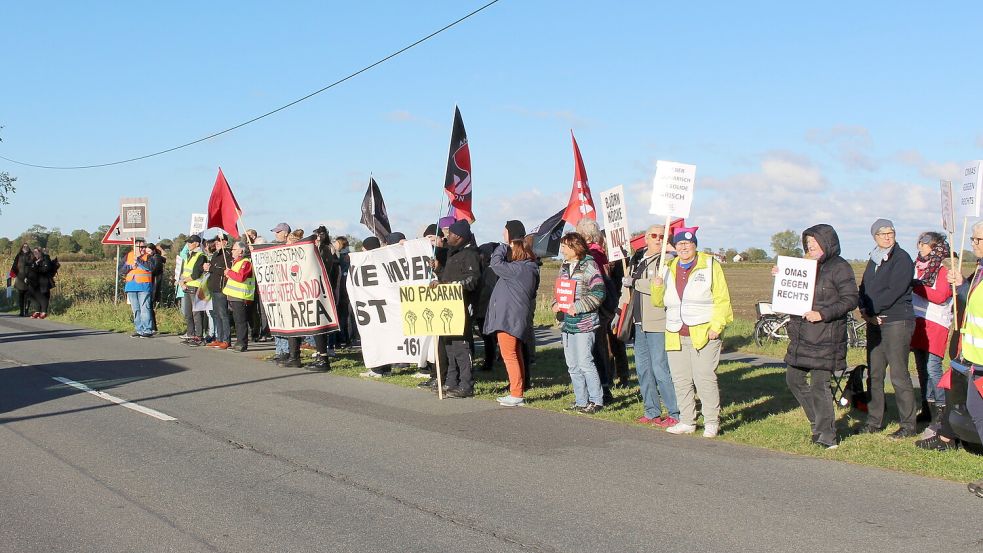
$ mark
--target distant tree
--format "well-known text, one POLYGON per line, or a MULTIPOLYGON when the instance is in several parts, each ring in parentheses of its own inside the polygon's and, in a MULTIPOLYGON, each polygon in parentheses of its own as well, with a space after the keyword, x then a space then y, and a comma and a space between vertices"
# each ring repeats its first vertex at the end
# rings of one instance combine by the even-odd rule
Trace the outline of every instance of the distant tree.
POLYGON ((32 244, 33 247, 47 248, 47 242, 50 233, 47 228, 38 224, 34 224, 22 234, 22 238, 32 244))
MULTIPOLYGON (((12 245, 13 245, 11 240, 5 237, 0 237, 0 254, 10 254, 12 251, 12 245)), ((6 269, 1 264, 0 269, 6 269)))
POLYGON ((774 234, 771 238, 771 246, 776 255, 783 256, 802 257, 803 253, 798 234, 791 230, 786 230, 774 234))
POLYGON ((732 261, 737 254, 738 256, 738 254, 737 250, 733 248, 730 248, 723 252, 723 254, 724 258, 728 261, 732 261))
POLYGON ((757 248, 752 247, 741 253, 742 257, 744 257, 746 261, 751 262, 759 262, 766 261, 768 258, 767 252, 763 249, 757 248))
MULTIPOLYGON (((0 205, 9 205, 10 198, 16 190, 14 184, 18 178, 10 176, 8 172, 4 171, 0 171, 0 205)), ((0 129, 4 128, 0 125, 0 129)), ((0 138, 0 142, 2 142, 2 138, 0 138)))

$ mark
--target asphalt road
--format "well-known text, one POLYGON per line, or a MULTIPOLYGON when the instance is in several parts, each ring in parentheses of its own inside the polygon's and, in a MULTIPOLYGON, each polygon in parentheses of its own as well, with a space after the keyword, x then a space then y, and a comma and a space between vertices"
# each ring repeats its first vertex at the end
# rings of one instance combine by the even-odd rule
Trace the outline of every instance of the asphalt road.
POLYGON ((479 400, 436 400, 430 393, 344 377, 277 368, 250 355, 183 347, 173 338, 137 339, 44 321, 0 316, 0 551, 22 552, 519 551, 782 551, 982 551, 978 521, 983 502, 967 493, 963 485, 834 462, 786 455, 709 440, 527 408, 509 409, 479 400), (71 380, 176 419, 166 421, 69 386, 56 378, 71 380))

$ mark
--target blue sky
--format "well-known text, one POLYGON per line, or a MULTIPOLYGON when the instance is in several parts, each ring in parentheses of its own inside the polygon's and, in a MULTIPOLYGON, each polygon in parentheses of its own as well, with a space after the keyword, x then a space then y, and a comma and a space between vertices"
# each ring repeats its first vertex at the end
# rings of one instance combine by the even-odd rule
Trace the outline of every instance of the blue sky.
MULTIPOLYGON (((164 156, 115 167, 69 171, 30 169, 0 159, 0 168, 18 177, 18 191, 0 217, 0 235, 13 236, 35 223, 68 231, 111 223, 121 196, 150 197, 152 239, 186 233, 191 213, 204 211, 218 166, 222 167, 243 207, 245 224, 265 232, 281 220, 308 230, 324 222, 333 233, 369 234, 356 221, 370 171, 378 179, 396 229, 411 235, 437 217, 454 106, 459 104, 470 137, 478 240, 497 240, 506 219, 519 218, 530 228, 566 205, 574 175, 569 130, 575 131, 594 193, 623 183, 629 192, 629 224, 636 230, 657 219, 646 212, 657 158, 697 164, 696 197, 690 221, 701 226, 700 247, 768 247, 771 234, 827 221, 838 229, 848 257, 864 257, 872 244, 867 228, 879 216, 893 219, 909 252, 918 232, 939 228, 938 178, 955 178, 964 161, 983 158, 983 133, 976 110, 983 79, 978 68, 979 3, 832 2, 816 5, 770 2, 560 2, 503 0, 480 14, 383 65, 297 106, 224 136, 164 156)), ((309 93, 400 48, 480 6, 483 1, 239 3, 235 2, 145 4, 93 3, 9 4, 3 9, 0 155, 36 164, 71 165, 116 161, 177 145, 240 122, 309 93)))

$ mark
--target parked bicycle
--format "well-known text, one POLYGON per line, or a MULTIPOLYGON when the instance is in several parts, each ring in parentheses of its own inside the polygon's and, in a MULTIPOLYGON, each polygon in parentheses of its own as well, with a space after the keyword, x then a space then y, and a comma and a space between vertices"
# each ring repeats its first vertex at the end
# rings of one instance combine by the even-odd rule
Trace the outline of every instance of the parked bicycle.
MULTIPOLYGON (((776 343, 789 340, 787 327, 790 319, 789 315, 775 312, 769 302, 758 302, 755 307, 758 316, 753 333, 754 342, 759 346, 771 343, 776 343)), ((866 346, 866 321, 855 318, 852 312, 848 314, 847 322, 848 346, 857 348, 866 346)))

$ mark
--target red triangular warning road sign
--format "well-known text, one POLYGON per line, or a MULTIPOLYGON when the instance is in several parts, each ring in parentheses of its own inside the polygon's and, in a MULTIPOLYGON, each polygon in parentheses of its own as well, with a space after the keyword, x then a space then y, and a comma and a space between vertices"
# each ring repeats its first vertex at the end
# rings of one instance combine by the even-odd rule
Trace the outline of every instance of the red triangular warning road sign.
POLYGON ((107 245, 132 245, 132 240, 125 239, 121 234, 119 228, 120 216, 117 216, 115 220, 101 241, 102 244, 107 245))

